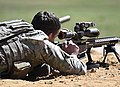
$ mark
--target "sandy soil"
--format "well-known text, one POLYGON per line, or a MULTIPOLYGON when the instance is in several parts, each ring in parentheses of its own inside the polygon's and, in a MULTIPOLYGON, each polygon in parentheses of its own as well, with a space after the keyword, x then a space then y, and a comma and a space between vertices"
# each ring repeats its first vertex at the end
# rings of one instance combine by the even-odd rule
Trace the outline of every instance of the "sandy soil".
MULTIPOLYGON (((50 78, 42 78, 37 81, 31 81, 16 79, 18 80, 14 79, 1 79, 0 82, 0 87, 120 87, 120 62, 119 64, 115 56, 113 55, 115 54, 109 54, 107 58, 107 62, 110 64, 109 68, 104 68, 100 67, 99 69, 95 69, 89 70, 87 74, 85 75, 77 76, 79 75, 73 75, 61 76, 63 75, 57 76, 53 76, 50 78)), ((97 49, 92 49, 94 50, 90 53, 92 53, 92 56, 95 62, 96 61, 102 60, 103 56, 102 58, 102 53, 97 49)), ((83 59, 84 62, 88 61, 87 60, 87 58, 83 59)))

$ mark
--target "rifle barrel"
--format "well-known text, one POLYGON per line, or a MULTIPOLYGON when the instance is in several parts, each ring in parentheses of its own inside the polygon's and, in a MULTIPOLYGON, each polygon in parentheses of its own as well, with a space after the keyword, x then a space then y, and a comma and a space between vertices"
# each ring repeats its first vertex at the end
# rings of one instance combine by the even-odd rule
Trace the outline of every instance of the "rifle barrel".
POLYGON ((89 38, 88 42, 89 42, 88 46, 91 47, 98 47, 104 45, 114 45, 120 42, 120 38, 116 37, 103 37, 105 38, 101 38, 93 39, 93 42, 91 38, 91 41, 89 38))

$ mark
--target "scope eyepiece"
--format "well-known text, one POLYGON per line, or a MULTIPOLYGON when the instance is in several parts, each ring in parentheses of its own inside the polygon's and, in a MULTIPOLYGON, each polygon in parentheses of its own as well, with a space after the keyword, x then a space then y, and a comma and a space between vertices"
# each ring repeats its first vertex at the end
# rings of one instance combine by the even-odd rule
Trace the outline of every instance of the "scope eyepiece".
POLYGON ((68 39, 66 38, 71 38, 75 36, 76 34, 76 32, 72 32, 67 29, 62 29, 59 33, 58 38, 61 39, 66 39, 64 38, 68 39))

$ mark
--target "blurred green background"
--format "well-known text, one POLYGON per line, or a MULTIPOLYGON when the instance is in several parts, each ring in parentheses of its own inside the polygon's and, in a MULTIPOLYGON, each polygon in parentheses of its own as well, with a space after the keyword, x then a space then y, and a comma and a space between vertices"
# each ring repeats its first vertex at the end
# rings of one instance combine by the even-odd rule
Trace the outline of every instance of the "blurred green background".
POLYGON ((62 24, 62 27, 65 27, 69 29, 73 30, 74 27, 76 22, 91 21, 96 23, 96 26, 100 31, 101 32, 100 37, 107 36, 120 36, 120 16, 120 0, 0 0, 0 21, 4 21, 14 19, 23 19, 29 22, 31 22, 31 21, 33 17, 38 11, 45 10, 52 12, 53 12, 59 17, 66 16, 64 15, 69 15, 71 16, 71 20, 69 22, 62 24))

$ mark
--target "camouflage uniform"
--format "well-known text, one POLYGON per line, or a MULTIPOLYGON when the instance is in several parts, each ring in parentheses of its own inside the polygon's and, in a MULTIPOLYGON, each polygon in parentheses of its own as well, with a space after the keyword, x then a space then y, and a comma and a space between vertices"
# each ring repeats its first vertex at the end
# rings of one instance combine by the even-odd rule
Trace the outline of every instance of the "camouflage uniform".
MULTIPOLYGON (((47 40, 48 36, 43 32, 39 30, 34 30, 29 32, 28 32, 13 38, 13 39, 10 40, 5 44, 0 47, 0 73, 7 72, 7 73, 11 72, 11 68, 13 73, 14 72, 13 65, 15 65, 15 62, 20 61, 30 63, 30 65, 28 64, 30 68, 31 69, 32 69, 38 65, 45 63, 49 65, 55 69, 58 70, 63 73, 72 74, 79 74, 77 75, 85 74, 86 72, 86 66, 83 62, 78 59, 76 55, 70 55, 64 52, 59 46, 55 45, 47 40)), ((19 64, 16 64, 16 65, 20 67, 19 64)), ((30 71, 26 72, 27 73, 30 71)))

